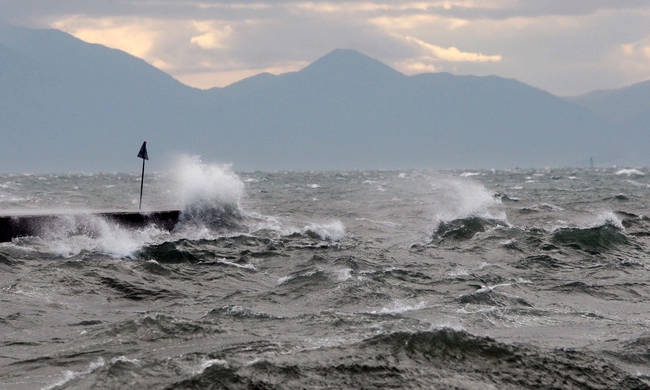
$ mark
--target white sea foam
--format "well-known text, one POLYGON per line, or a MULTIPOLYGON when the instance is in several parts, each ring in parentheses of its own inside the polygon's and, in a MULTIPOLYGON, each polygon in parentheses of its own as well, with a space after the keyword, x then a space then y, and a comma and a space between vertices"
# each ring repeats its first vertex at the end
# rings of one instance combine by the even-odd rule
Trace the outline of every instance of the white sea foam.
POLYGON ((251 270, 255 271, 256 267, 252 264, 244 264, 244 265, 232 262, 229 261, 224 258, 222 258, 217 260, 217 262, 222 264, 231 266, 239 268, 251 270))
POLYGON ((239 204, 245 192, 245 185, 238 175, 233 172, 230 165, 203 163, 198 156, 180 156, 177 160, 171 171, 174 184, 176 200, 181 205, 183 210, 179 223, 174 231, 186 238, 195 239, 209 239, 214 237, 213 228, 224 226, 224 223, 232 223, 244 214, 239 204))
POLYGON ((338 269, 331 271, 334 276, 336 277, 337 281, 345 281, 351 278, 352 276, 352 269, 348 268, 344 268, 342 269, 338 269))
POLYGON ((346 231, 344 224, 340 220, 335 220, 330 222, 324 223, 313 223, 307 226, 303 229, 303 233, 311 233, 315 234, 324 240, 335 241, 339 241, 345 237, 346 231))
MULTIPOLYGON (((178 234, 190 239, 212 238, 213 234, 208 223, 226 213, 236 214, 241 212, 239 204, 244 192, 244 184, 228 165, 208 164, 202 163, 199 157, 181 156, 170 171, 174 184, 171 199, 183 207, 183 220, 179 225, 178 234)), ((145 245, 169 239, 171 234, 152 225, 137 229, 127 228, 100 216, 90 214, 87 210, 66 211, 53 212, 64 214, 51 223, 41 226, 40 238, 32 238, 38 250, 66 257, 75 256, 85 251, 100 252, 116 258, 130 257, 145 245)), ((37 214, 49 213, 53 210, 40 210, 37 214)))
POLYGON ((425 307, 425 303, 426 302, 422 301, 412 304, 399 300, 395 300, 388 305, 382 308, 378 311, 371 311, 370 314, 386 314, 401 313, 409 311, 417 310, 421 309, 425 307))
POLYGON ((461 276, 467 276, 469 275, 469 271, 466 269, 462 267, 459 267, 447 273, 448 276, 453 278, 461 276))
POLYGON ((495 219, 506 221, 506 215, 501 206, 501 201, 493 196, 492 192, 487 190, 483 185, 469 180, 453 179, 446 178, 437 180, 432 183, 435 200, 435 209, 434 222, 436 226, 441 222, 473 216, 484 218, 495 219))
POLYGON ((481 174, 477 172, 464 172, 459 175, 462 177, 467 177, 478 176, 481 174))
POLYGON ((283 284, 290 280, 294 279, 296 277, 293 275, 289 275, 282 277, 278 278, 277 283, 279 285, 283 284))
POLYGON ((240 178, 231 170, 231 165, 209 164, 203 163, 199 156, 180 156, 177 161, 172 171, 177 190, 176 194, 181 204, 185 207, 189 207, 198 203, 202 204, 207 203, 214 205, 227 205, 239 207, 240 201, 244 193, 244 184, 240 178))
POLYGON ((315 189, 322 187, 318 184, 311 184, 307 187, 314 189, 315 189))
POLYGON ((595 227, 602 226, 608 224, 615 226, 624 231, 624 227, 621 220, 614 212, 610 211, 603 211, 596 215, 592 220, 587 222, 587 227, 595 227))
POLYGON ((620 176, 621 175, 625 175, 629 177, 632 176, 643 176, 646 174, 645 173, 637 169, 620 169, 622 170, 618 170, 615 174, 620 176))
POLYGON ((110 362, 113 364, 118 363, 116 362, 121 362, 135 364, 139 363, 139 360, 137 359, 130 359, 123 355, 120 356, 112 358, 110 362))
POLYGON ((130 256, 144 245, 154 241, 157 237, 166 236, 170 234, 152 225, 139 229, 130 229, 123 227, 100 216, 87 214, 69 215, 59 217, 55 222, 41 226, 42 237, 35 239, 39 249, 64 257, 70 257, 78 255, 83 251, 95 251, 117 258, 130 256))
POLYGON ((87 375, 93 372, 100 367, 104 366, 105 362, 103 358, 99 357, 98 359, 90 363, 87 369, 83 371, 79 371, 65 370, 63 373, 63 378, 51 385, 43 387, 42 390, 49 390, 57 388, 62 386, 66 384, 72 380, 81 376, 87 375))
POLYGON ((358 218, 355 218, 355 220, 360 221, 366 221, 375 224, 383 225, 393 227, 395 227, 402 226, 398 223, 397 223, 389 221, 382 221, 362 217, 358 218))
POLYGON ((574 228, 587 229, 602 226, 608 224, 615 226, 621 230, 625 230, 621 220, 613 211, 602 211, 600 213, 588 216, 584 216, 574 221, 570 222, 563 220, 557 220, 555 225, 550 227, 550 231, 553 232, 567 228, 574 228))
POLYGON ((227 361, 222 359, 203 359, 199 364, 193 371, 194 374, 199 374, 206 370, 208 368, 214 365, 218 365, 223 367, 228 368, 229 366, 227 361))
POLYGON ((441 330, 446 329, 450 329, 456 331, 465 331, 466 329, 459 323, 443 322, 445 323, 431 324, 428 330, 429 331, 441 330))

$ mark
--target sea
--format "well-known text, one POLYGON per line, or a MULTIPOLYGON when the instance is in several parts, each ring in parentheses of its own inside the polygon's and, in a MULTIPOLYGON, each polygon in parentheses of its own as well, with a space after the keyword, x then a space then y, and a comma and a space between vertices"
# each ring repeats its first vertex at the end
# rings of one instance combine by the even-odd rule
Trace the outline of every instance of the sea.
POLYGON ((0 244, 0 389, 646 389, 650 388, 650 174, 647 168, 353 171, 327 172, 238 172, 231 166, 202 162, 198 157, 183 157, 168 170, 145 174, 143 211, 182 209, 181 219, 172 232, 149 226, 131 230, 92 214, 97 211, 138 209, 141 173, 49 174, 0 174, 0 214, 58 214, 59 222, 43 228, 39 237, 22 237, 0 244))

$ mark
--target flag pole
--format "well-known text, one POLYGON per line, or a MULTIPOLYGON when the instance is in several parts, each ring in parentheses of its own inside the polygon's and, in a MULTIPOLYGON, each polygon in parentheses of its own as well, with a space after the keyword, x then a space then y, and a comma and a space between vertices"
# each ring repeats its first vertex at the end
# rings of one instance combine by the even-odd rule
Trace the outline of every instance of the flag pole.
POLYGON ((144 169, 145 171, 145 159, 142 159, 142 169, 141 182, 140 195, 139 206, 139 210, 141 210, 142 199, 143 191, 144 169))
POLYGON ((143 191, 144 172, 145 168, 145 160, 148 160, 148 155, 146 146, 147 142, 145 141, 144 141, 137 156, 137 157, 143 159, 142 166, 141 182, 140 193, 139 210, 141 210, 143 191))

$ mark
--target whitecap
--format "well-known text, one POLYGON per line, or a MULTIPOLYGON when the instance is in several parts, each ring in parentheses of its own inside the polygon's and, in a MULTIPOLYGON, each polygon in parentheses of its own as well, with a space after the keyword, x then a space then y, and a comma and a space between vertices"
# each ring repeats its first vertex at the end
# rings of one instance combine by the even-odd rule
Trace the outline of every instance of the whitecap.
POLYGON ((74 379, 84 375, 87 375, 93 372, 100 367, 104 366, 105 362, 103 358, 99 357, 98 359, 90 363, 87 369, 83 371, 79 371, 65 370, 63 373, 63 378, 51 385, 42 388, 42 390, 51 390, 62 386, 74 379))
POLYGON ((495 199, 492 192, 487 190, 483 185, 472 181, 456 179, 439 179, 433 183, 434 199, 436 211, 434 218, 434 229, 436 229, 440 223, 468 217, 477 217, 504 221, 507 223, 505 211, 502 208, 502 204, 500 199, 495 199))
POLYGON ((314 223, 307 226, 303 229, 303 233, 311 233, 315 234, 319 237, 324 240, 333 241, 339 241, 345 236, 346 232, 345 226, 340 220, 335 220, 330 222, 324 223, 314 223))
POLYGON ((157 238, 166 237, 170 234, 154 225, 147 226, 140 229, 129 229, 98 215, 84 214, 66 215, 56 218, 56 223, 48 224, 41 226, 41 236, 32 238, 33 242, 39 250, 66 258, 75 256, 84 251, 93 251, 100 252, 115 258, 122 258, 131 256, 144 245, 154 242, 157 238))
POLYGON ((217 260, 218 263, 235 267, 243 269, 246 269, 256 271, 256 267, 252 264, 244 264, 244 265, 232 262, 229 261, 224 258, 222 258, 217 260))
POLYGON ((388 305, 382 308, 378 311, 371 311, 370 314, 388 314, 401 313, 409 311, 417 310, 421 309, 425 307, 425 302, 421 301, 414 304, 410 304, 400 300, 395 300, 388 305))
POLYGON ((338 269, 331 271, 334 276, 336 277, 337 281, 341 281, 339 282, 345 281, 351 278, 352 269, 348 268, 344 268, 342 269, 338 269))
POLYGON ((646 174, 645 173, 637 169, 621 169, 614 174, 619 175, 625 175, 629 177, 632 176, 643 176, 646 174))
POLYGON ((223 367, 228 368, 229 366, 227 361, 222 359, 203 359, 199 364, 193 371, 194 374, 199 374, 206 370, 208 368, 214 365, 218 365, 223 367))

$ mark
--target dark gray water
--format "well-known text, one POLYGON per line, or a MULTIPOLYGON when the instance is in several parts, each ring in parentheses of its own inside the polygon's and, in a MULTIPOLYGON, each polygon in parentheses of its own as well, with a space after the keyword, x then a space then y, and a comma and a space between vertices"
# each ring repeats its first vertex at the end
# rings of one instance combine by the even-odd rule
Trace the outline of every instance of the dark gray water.
MULTIPOLYGON (((650 179, 647 171, 591 170, 545 170, 429 172, 248 173, 237 176, 219 167, 186 162, 173 174, 148 175, 144 204, 150 209, 183 207, 185 218, 172 234, 154 229, 128 230, 87 215, 63 218, 60 225, 47 228, 43 237, 25 237, 0 245, 0 389, 111 388, 191 389, 206 388, 300 389, 305 388, 431 388, 486 389, 546 388, 650 389, 650 218, 650 179)), ((0 208, 6 213, 63 210, 133 209, 137 203, 138 175, 102 175, 0 176, 0 208)))

